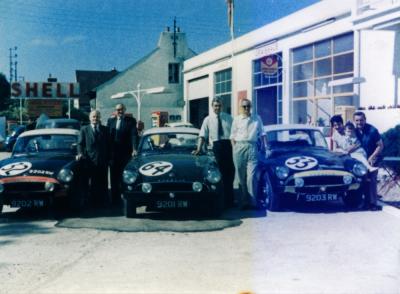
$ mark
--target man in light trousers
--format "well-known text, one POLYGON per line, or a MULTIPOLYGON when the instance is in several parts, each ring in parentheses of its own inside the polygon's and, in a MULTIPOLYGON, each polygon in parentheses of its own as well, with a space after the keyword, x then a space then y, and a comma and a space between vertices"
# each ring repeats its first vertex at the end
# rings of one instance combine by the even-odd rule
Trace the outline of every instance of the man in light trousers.
POLYGON ((242 113, 234 118, 232 125, 231 134, 230 138, 233 146, 233 157, 237 175, 238 175, 241 192, 238 201, 239 206, 242 210, 253 209, 257 209, 257 189, 258 189, 256 176, 257 162, 257 141, 260 139, 265 140, 265 135, 262 128, 263 124, 259 115, 251 115, 251 102, 247 99, 242 99, 240 105, 242 113))

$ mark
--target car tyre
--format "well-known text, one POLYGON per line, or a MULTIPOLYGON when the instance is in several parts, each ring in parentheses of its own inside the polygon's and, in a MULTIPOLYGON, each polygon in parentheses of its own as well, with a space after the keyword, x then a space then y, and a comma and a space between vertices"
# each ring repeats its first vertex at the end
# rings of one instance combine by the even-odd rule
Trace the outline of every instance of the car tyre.
POLYGON ((133 218, 137 217, 137 206, 136 201, 135 201, 131 199, 126 199, 125 197, 124 202, 124 213, 127 218, 133 218))
POLYGON ((223 193, 222 191, 220 192, 215 194, 212 200, 212 206, 211 215, 214 217, 219 217, 222 213, 224 209, 224 200, 223 193))
POLYGON ((266 172, 262 178, 262 182, 260 186, 261 188, 261 193, 263 193, 265 200, 265 205, 268 210, 273 211, 280 211, 282 206, 281 201, 279 194, 275 193, 272 186, 270 179, 270 178, 266 172))
POLYGON ((361 191, 357 190, 355 191, 351 191, 346 194, 342 199, 346 207, 350 209, 356 209, 360 207, 363 203, 363 194, 361 191))

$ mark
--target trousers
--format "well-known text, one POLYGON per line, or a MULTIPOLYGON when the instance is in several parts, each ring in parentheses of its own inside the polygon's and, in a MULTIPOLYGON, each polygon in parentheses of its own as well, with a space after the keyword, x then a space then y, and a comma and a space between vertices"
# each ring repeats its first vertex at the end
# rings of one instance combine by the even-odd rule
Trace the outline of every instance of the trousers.
POLYGON ((233 156, 236 172, 238 176, 240 186, 240 190, 238 202, 239 207, 242 207, 246 205, 257 206, 257 181, 256 177, 257 163, 257 148, 256 143, 248 142, 236 142, 233 149, 233 156))

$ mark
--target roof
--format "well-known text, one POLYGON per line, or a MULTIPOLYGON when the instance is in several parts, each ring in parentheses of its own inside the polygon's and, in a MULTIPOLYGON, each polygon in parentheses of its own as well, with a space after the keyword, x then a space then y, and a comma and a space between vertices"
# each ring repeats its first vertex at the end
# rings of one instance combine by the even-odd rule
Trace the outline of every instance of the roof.
POLYGON ((78 130, 72 129, 53 128, 50 128, 46 129, 39 129, 23 132, 19 137, 33 136, 36 135, 53 135, 57 134, 64 135, 79 135, 80 132, 78 130))
POLYGON ((147 135, 160 134, 172 133, 189 134, 194 134, 198 135, 200 130, 196 128, 184 127, 159 127, 155 128, 152 128, 148 130, 143 133, 143 136, 147 135))
POLYGON ((75 119, 67 118, 54 118, 46 120, 46 122, 50 122, 48 121, 53 122, 72 122, 76 123, 75 122, 79 123, 79 121, 75 119))
POLYGON ((285 130, 315 130, 320 131, 320 128, 317 127, 304 124, 275 124, 273 125, 268 125, 263 127, 264 132, 276 131, 285 130))
POLYGON ((80 70, 76 70, 76 79, 80 84, 80 93, 83 95, 92 91, 98 86, 111 79, 119 73, 117 70, 114 69, 110 71, 100 71, 80 70))

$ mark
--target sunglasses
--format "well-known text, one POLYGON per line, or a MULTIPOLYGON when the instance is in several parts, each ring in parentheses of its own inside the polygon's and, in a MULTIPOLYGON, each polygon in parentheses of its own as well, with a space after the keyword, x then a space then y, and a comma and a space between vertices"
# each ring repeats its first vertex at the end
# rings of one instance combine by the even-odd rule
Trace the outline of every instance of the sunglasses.
POLYGON ((123 108, 119 108, 117 109, 115 110, 117 111, 123 111, 123 108))
POLYGON ((249 105, 241 105, 242 108, 245 108, 250 109, 252 107, 249 105))

